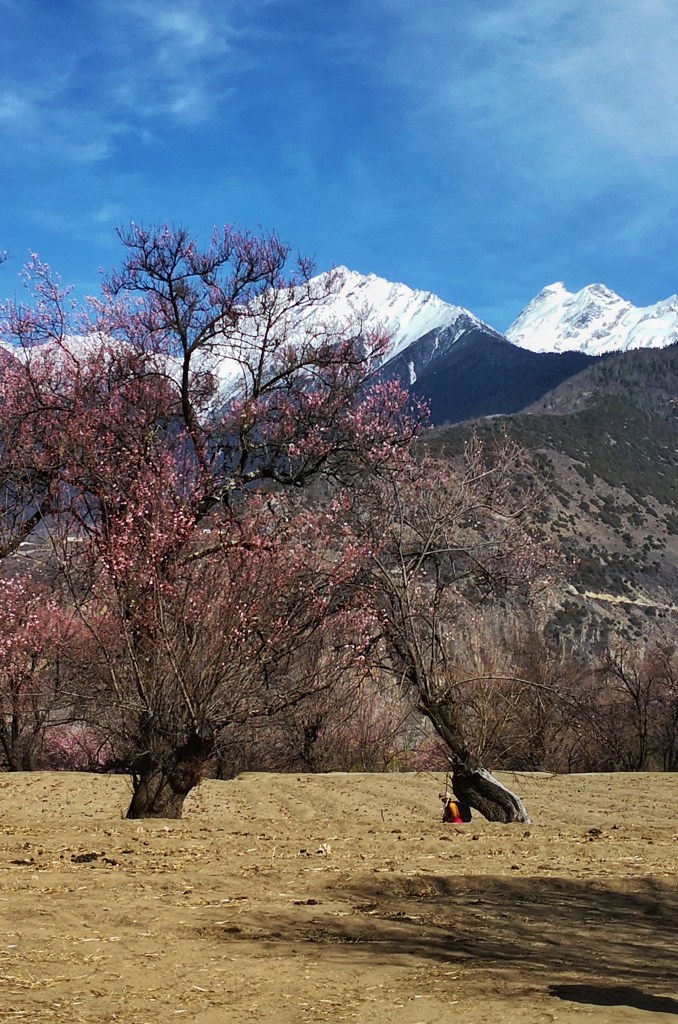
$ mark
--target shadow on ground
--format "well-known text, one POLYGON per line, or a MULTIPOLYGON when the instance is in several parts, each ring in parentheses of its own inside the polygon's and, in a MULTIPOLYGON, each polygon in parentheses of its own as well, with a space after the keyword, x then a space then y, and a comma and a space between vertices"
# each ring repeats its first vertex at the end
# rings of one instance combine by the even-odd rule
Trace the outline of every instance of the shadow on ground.
POLYGON ((678 1015, 678 1001, 672 998, 652 996, 636 988, 628 986, 601 986, 569 984, 551 986, 549 990, 551 994, 563 1000, 574 1002, 603 1006, 625 1006, 646 1011, 678 1015))
POLYGON ((233 922, 206 925, 210 935, 228 941, 248 940, 265 943, 274 952, 276 945, 322 948, 323 957, 360 960, 366 957, 382 964, 412 964, 413 958, 446 965, 462 963, 475 972, 519 976, 522 984, 551 984, 551 994, 562 999, 606 1005, 617 999, 626 1005, 676 1014, 677 1001, 647 994, 678 991, 678 887, 646 878, 606 885, 559 878, 464 877, 372 875, 345 885, 333 885, 307 899, 290 900, 289 907, 276 906, 267 911, 240 912, 233 922), (554 984, 581 980, 587 984, 554 984))

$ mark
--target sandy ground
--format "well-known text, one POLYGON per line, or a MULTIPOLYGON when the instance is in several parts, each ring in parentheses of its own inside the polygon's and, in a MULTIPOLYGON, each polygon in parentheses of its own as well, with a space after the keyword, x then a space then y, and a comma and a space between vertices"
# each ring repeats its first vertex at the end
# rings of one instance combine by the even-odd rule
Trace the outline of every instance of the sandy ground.
POLYGON ((440 777, 426 775, 243 776, 232 782, 208 782, 189 797, 183 822, 128 822, 122 816, 130 794, 127 779, 71 774, 0 775, 0 1021, 148 1024, 186 1020, 200 1024, 351 1022, 378 1024, 536 1024, 574 1021, 648 1024, 678 1016, 678 775, 521 777, 510 780, 535 819, 531 826, 499 826, 476 820, 466 827, 441 824, 440 777))

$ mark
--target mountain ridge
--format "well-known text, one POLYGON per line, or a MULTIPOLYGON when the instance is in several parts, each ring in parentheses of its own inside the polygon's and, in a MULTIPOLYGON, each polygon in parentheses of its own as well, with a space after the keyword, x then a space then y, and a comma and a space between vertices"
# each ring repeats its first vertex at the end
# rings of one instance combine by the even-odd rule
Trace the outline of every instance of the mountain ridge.
POLYGON ((594 356, 616 351, 627 351, 643 348, 661 348, 678 341, 678 295, 672 296, 647 307, 636 307, 603 284, 589 284, 575 293, 568 291, 562 281, 546 287, 530 302, 506 331, 505 336, 515 344, 535 352, 577 350, 594 356))
MULTIPOLYGON (((465 307, 447 302, 430 291, 416 290, 403 283, 391 282, 372 273, 365 275, 342 266, 334 271, 340 279, 340 286, 323 306, 334 315, 346 317, 369 308, 368 322, 380 323, 393 338, 385 358, 394 358, 411 344, 431 331, 448 327, 467 318, 475 327, 504 338, 516 346, 536 353, 578 351, 592 356, 642 348, 663 348, 678 341, 678 295, 673 295, 647 306, 635 306, 603 283, 592 283, 572 293, 561 280, 546 286, 524 308, 505 332, 500 331, 465 307)), ((318 280, 326 279, 327 274, 320 274, 318 280)))
MULTIPOLYGON (((678 295, 644 308, 635 308, 604 285, 589 285, 574 294, 561 282, 547 286, 528 305, 504 335, 463 307, 449 303, 432 293, 341 267, 310 280, 310 297, 295 323, 282 324, 293 339, 295 330, 331 329, 335 324, 339 335, 367 329, 381 331, 389 338, 378 373, 384 378, 397 379, 417 398, 428 402, 433 424, 453 423, 480 416, 516 413, 540 401, 542 397, 610 351, 666 346, 678 340, 678 295), (318 302, 313 299, 315 281, 318 302)), ((223 401, 237 388, 241 369, 228 331, 212 350, 198 353, 203 369, 213 375, 223 401)), ((6 345, 0 351, 12 354, 6 345)))

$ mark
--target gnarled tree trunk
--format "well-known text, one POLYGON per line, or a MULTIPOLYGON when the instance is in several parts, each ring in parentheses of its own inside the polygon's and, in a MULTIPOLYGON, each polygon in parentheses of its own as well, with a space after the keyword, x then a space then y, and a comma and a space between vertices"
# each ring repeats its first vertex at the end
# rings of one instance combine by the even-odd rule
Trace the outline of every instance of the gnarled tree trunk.
POLYGON ((452 788, 456 797, 469 805, 491 821, 506 823, 516 822, 529 823, 530 819, 522 801, 481 765, 469 750, 454 708, 451 702, 444 700, 434 700, 428 693, 419 691, 419 708, 431 722, 448 747, 450 764, 452 768, 452 788))
POLYGON ((456 763, 452 758, 452 787, 454 795, 481 813, 487 820, 507 823, 516 822, 529 823, 530 819, 521 800, 490 773, 479 764, 470 762, 465 764, 456 763))

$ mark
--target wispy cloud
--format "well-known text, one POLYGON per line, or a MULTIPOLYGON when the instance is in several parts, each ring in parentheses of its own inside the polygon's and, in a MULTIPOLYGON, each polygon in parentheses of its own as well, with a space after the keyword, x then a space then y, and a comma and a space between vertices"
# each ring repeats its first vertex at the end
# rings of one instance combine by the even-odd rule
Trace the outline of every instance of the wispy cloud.
POLYGON ((379 0, 396 22, 397 32, 385 73, 409 92, 413 114, 422 118, 421 130, 440 144, 447 133, 453 145, 460 134, 473 144, 473 135, 496 149, 497 158, 522 163, 525 175, 532 180, 545 173, 553 182, 573 175, 585 179, 603 161, 609 174, 632 167, 637 172, 649 171, 650 162, 670 162, 678 159, 678 132, 674 129, 678 107, 678 7, 670 0, 569 0, 556 4, 536 4, 531 0, 510 0, 441 7, 436 1, 422 0, 415 9, 400 0, 379 0))
POLYGON ((657 160, 674 160, 678 155, 678 134, 675 129, 678 110, 678 9, 660 0, 638 0, 622 5, 626 9, 620 13, 618 4, 606 3, 592 9, 597 13, 591 20, 591 37, 564 48, 556 47, 551 66, 541 69, 562 90, 563 102, 576 112, 587 129, 591 143, 603 141, 615 152, 644 167, 657 160))
POLYGON ((226 2, 216 6, 203 0, 171 0, 163 2, 136 2, 116 3, 109 8, 116 23, 110 33, 120 57, 112 71, 111 96, 126 111, 141 119, 152 119, 169 116, 185 122, 196 123, 207 120, 217 106, 232 90, 232 76, 237 70, 230 19, 232 4, 226 2), (135 57, 125 60, 122 37, 136 40, 135 57))
POLYGON ((140 0, 131 1, 93 0, 80 23, 75 5, 64 12, 63 24, 43 18, 38 0, 28 0, 25 9, 12 11, 0 49, 0 147, 3 133, 13 132, 13 146, 28 154, 38 152, 58 161, 96 163, 114 154, 122 137, 150 138, 173 125, 188 127, 204 122, 232 95, 233 76, 238 67, 231 46, 230 14, 232 5, 229 1, 216 5, 206 0, 140 0), (25 55, 21 61, 12 58, 19 50, 25 55))

